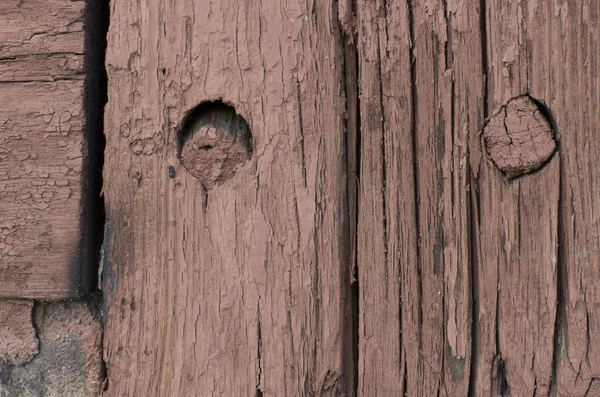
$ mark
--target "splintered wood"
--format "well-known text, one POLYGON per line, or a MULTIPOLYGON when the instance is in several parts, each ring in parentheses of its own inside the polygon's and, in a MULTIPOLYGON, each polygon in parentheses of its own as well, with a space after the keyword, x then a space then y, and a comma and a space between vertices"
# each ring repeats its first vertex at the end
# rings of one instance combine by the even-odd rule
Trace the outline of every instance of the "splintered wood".
POLYGON ((106 304, 105 352, 109 383, 106 396, 158 395, 272 396, 347 395, 352 391, 351 317, 345 303, 350 301, 347 235, 342 232, 348 222, 345 169, 343 54, 339 46, 341 34, 330 2, 310 4, 302 2, 213 0, 165 2, 161 0, 135 1, 112 1, 107 53, 108 99, 105 116, 107 143, 104 175, 107 221, 105 237, 104 289, 106 304), (177 133, 185 114, 199 104, 218 100, 231 105, 247 122, 252 134, 252 156, 237 151, 233 157, 242 160, 231 169, 223 160, 225 143, 223 131, 199 131, 179 155, 177 133))
POLYGON ((105 348, 110 396, 159 395, 346 396, 455 396, 594 395, 600 387, 600 256, 597 244, 600 233, 600 168, 593 163, 600 157, 599 2, 593 1, 342 0, 313 2, 266 0, 136 1, 112 1, 108 51, 109 97, 106 116, 107 160, 104 174, 107 210, 104 289, 107 305, 105 348), (186 115, 199 104, 214 101, 227 104, 247 122, 251 136, 241 145, 231 124, 201 121, 184 148, 179 132, 186 115))
POLYGON ((83 49, 84 43, 83 20, 84 1, 51 0, 42 2, 26 0, 22 1, 4 1, 0 3, 0 278, 0 297, 52 299, 74 297, 81 293, 79 282, 81 261, 79 256, 80 230, 81 171, 85 149, 82 145, 83 115, 83 49))

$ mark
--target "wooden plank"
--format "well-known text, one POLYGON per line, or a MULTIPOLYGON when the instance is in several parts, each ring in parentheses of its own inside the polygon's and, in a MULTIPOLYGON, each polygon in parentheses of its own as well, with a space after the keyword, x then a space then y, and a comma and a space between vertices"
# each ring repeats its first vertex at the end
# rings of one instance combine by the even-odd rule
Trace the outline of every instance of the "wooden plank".
POLYGON ((0 48, 0 59, 14 57, 47 54, 63 54, 68 53, 82 55, 84 47, 83 14, 86 2, 82 0, 49 0, 45 1, 27 0, 9 0, 0 3, 0 26, 2 26, 2 44, 0 48))
POLYGON ((84 58, 83 54, 47 54, 42 55, 36 55, 12 57, 0 58, 0 83, 13 82, 50 81, 69 79, 79 79, 83 78, 84 70, 83 64, 84 58))
POLYGON ((349 285, 348 243, 344 238, 347 219, 344 121, 343 54, 336 11, 331 3, 278 2, 192 1, 174 2, 117 0, 112 2, 107 59, 109 98, 105 116, 107 144, 104 178, 107 216, 105 239, 104 288, 107 311, 104 348, 110 382, 106 395, 345 395, 353 378, 350 358, 341 343, 351 338, 350 317, 345 315, 344 285, 349 285), (252 129, 252 156, 228 179, 209 187, 194 177, 180 164, 177 129, 185 114, 201 102, 220 100, 232 104, 252 129))
POLYGON ((87 158, 87 145, 83 143, 83 47, 84 43, 83 24, 84 1, 55 0, 41 3, 25 0, 0 3, 0 21, 2 41, 0 48, 0 94, 3 104, 0 114, 0 254, 0 297, 51 299, 76 297, 86 293, 92 286, 82 280, 86 278, 81 248, 85 232, 81 230, 82 168, 87 158))
POLYGON ((81 185, 82 149, 81 145, 83 120, 81 95, 82 80, 51 83, 28 83, 0 84, 0 96, 6 101, 0 113, 0 196, 2 216, 0 228, 0 296, 30 298, 59 298, 77 295, 77 273, 80 265, 78 256, 81 185))
POLYGON ((401 3, 365 2, 358 6, 358 36, 361 77, 361 188, 359 199, 358 258, 360 291, 359 394, 367 395, 404 393, 408 395, 466 395, 469 391, 471 347, 470 170, 468 159, 472 150, 474 160, 480 157, 478 134, 483 124, 483 81, 479 7, 460 2, 416 2, 401 3))
POLYGON ((525 53, 529 60, 527 71, 528 91, 547 105, 555 120, 560 159, 559 247, 557 275, 559 288, 556 326, 552 394, 564 396, 598 395, 597 380, 600 376, 600 303, 598 281, 600 277, 598 241, 600 230, 598 203, 600 171, 597 166, 600 150, 598 135, 600 128, 600 82, 599 78, 600 30, 600 2, 587 0, 576 2, 562 0, 522 8, 521 31, 526 44, 525 53))
POLYGON ((478 317, 476 346, 477 356, 475 383, 473 387, 475 394, 548 395, 552 392, 554 344, 557 300, 557 282, 559 251, 560 154, 554 153, 555 147, 550 126, 554 122, 544 106, 528 97, 532 66, 529 46, 534 41, 541 42, 542 36, 530 40, 526 38, 528 11, 524 3, 493 1, 486 4, 487 48, 489 85, 488 110, 492 117, 483 133, 486 144, 486 160, 481 163, 477 192, 478 211, 477 286, 476 296, 478 317), (494 145, 503 140, 511 143, 498 153, 494 145), (540 128, 547 129, 549 138, 537 139, 540 128), (534 160, 535 154, 546 153, 543 161, 534 160), (502 134, 492 137, 489 132, 495 128, 502 134))
POLYGON ((411 66, 409 9, 406 3, 398 2, 386 8, 385 1, 358 1, 357 6, 357 42, 360 76, 359 84, 360 100, 360 177, 358 197, 358 272, 359 294, 358 357, 358 396, 387 395, 403 395, 406 378, 411 382, 408 390, 414 390, 419 360, 419 293, 416 245, 417 238, 415 205, 411 78, 411 66))

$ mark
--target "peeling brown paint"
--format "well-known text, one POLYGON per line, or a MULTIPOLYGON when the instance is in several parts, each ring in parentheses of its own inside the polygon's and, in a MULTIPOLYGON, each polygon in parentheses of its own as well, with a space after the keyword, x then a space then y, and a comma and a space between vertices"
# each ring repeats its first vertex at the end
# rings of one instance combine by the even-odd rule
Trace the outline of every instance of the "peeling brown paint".
POLYGON ((495 114, 491 118, 483 130, 483 135, 488 153, 496 165, 511 179, 536 170, 549 160, 556 147, 551 124, 546 118, 539 107, 529 96, 525 95, 512 99, 495 114))

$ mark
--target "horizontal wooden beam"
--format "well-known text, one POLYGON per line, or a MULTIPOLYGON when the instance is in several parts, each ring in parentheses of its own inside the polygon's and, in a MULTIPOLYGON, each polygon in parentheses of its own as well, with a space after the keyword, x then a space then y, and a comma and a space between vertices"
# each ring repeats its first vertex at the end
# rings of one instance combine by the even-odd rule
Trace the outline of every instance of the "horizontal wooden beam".
POLYGON ((42 2, 22 1, 1 2, 0 7, 0 96, 2 103, 0 110, 0 297, 50 299, 79 297, 92 288, 94 277, 88 277, 94 270, 85 268, 83 250, 89 230, 83 220, 84 191, 90 188, 85 171, 89 162, 88 143, 85 138, 84 81, 84 36, 85 1, 54 0, 42 2))

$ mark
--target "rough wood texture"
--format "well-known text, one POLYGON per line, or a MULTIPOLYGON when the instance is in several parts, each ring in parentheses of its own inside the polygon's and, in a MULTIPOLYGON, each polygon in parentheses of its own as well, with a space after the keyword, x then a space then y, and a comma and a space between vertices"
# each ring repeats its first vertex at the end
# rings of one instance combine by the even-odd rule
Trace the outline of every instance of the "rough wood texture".
POLYGON ((360 290, 358 336, 358 391, 360 396, 401 394, 404 378, 417 376, 416 370, 405 374, 406 365, 415 370, 419 359, 419 288, 416 263, 412 261, 416 256, 415 197, 414 187, 411 78, 409 10, 406 4, 400 2, 386 13, 383 9, 383 2, 359 2, 357 8, 358 54, 361 77, 359 81, 360 119, 360 160, 358 202, 358 275, 360 290), (406 302, 406 311, 400 312, 400 302, 406 302))
MULTIPOLYGON (((227 1, 175 2, 116 0, 112 5, 108 68, 111 80, 107 112, 108 156, 105 174, 108 211, 105 239, 105 288, 108 309, 106 354, 110 380, 109 395, 165 394, 240 395, 406 395, 410 396, 551 395, 594 395, 600 388, 598 261, 597 171, 594 162, 599 156, 598 3, 477 0, 352 1, 301 3, 227 1), (202 101, 221 99, 234 107, 248 121, 252 134, 251 158, 216 186, 194 178, 179 162, 177 128, 187 112, 202 101)), ((209 170, 208 157, 200 161, 200 168, 209 170)), ((193 150, 203 150, 203 137, 193 150)))
MULTIPOLYGON (((597 165, 600 157, 600 78, 600 2, 587 0, 576 2, 563 0, 522 6, 518 29, 522 38, 522 50, 527 58, 527 88, 531 95, 547 105, 555 119, 560 160, 559 245, 557 268, 558 286, 558 309, 555 330, 555 343, 552 394, 564 396, 598 395, 598 380, 600 373, 600 278, 598 239, 600 232, 599 212, 600 169, 597 165)), ((495 12, 505 12, 498 4, 495 12)))
POLYGON ((112 0, 107 60, 109 100, 106 110, 107 151, 104 175, 107 217, 105 238, 104 289, 107 311, 105 353, 110 381, 107 396, 162 395, 221 395, 225 396, 344 395, 352 388, 351 350, 343 348, 351 338, 350 318, 344 310, 349 283, 345 162, 343 58, 337 12, 329 1, 313 5, 295 1, 146 1, 112 0), (230 104, 248 121, 253 139, 253 157, 226 182, 207 191, 179 162, 176 131, 186 112, 203 101, 221 99, 230 104))
POLYGON ((86 148, 83 144, 83 48, 84 44, 83 13, 85 2, 60 0, 40 2, 25 1, 5 1, 0 4, 0 95, 2 102, 0 116, 0 297, 14 297, 51 299, 77 296, 84 292, 81 288, 80 224, 81 174, 86 148))
POLYGON ((478 9, 462 2, 381 2, 358 2, 359 55, 361 70, 361 190, 359 196, 358 258, 362 322, 359 328, 359 394, 365 396, 395 394, 400 390, 408 395, 466 395, 469 385, 471 346, 470 247, 469 242, 469 150, 483 122, 481 102, 483 95, 478 9))

